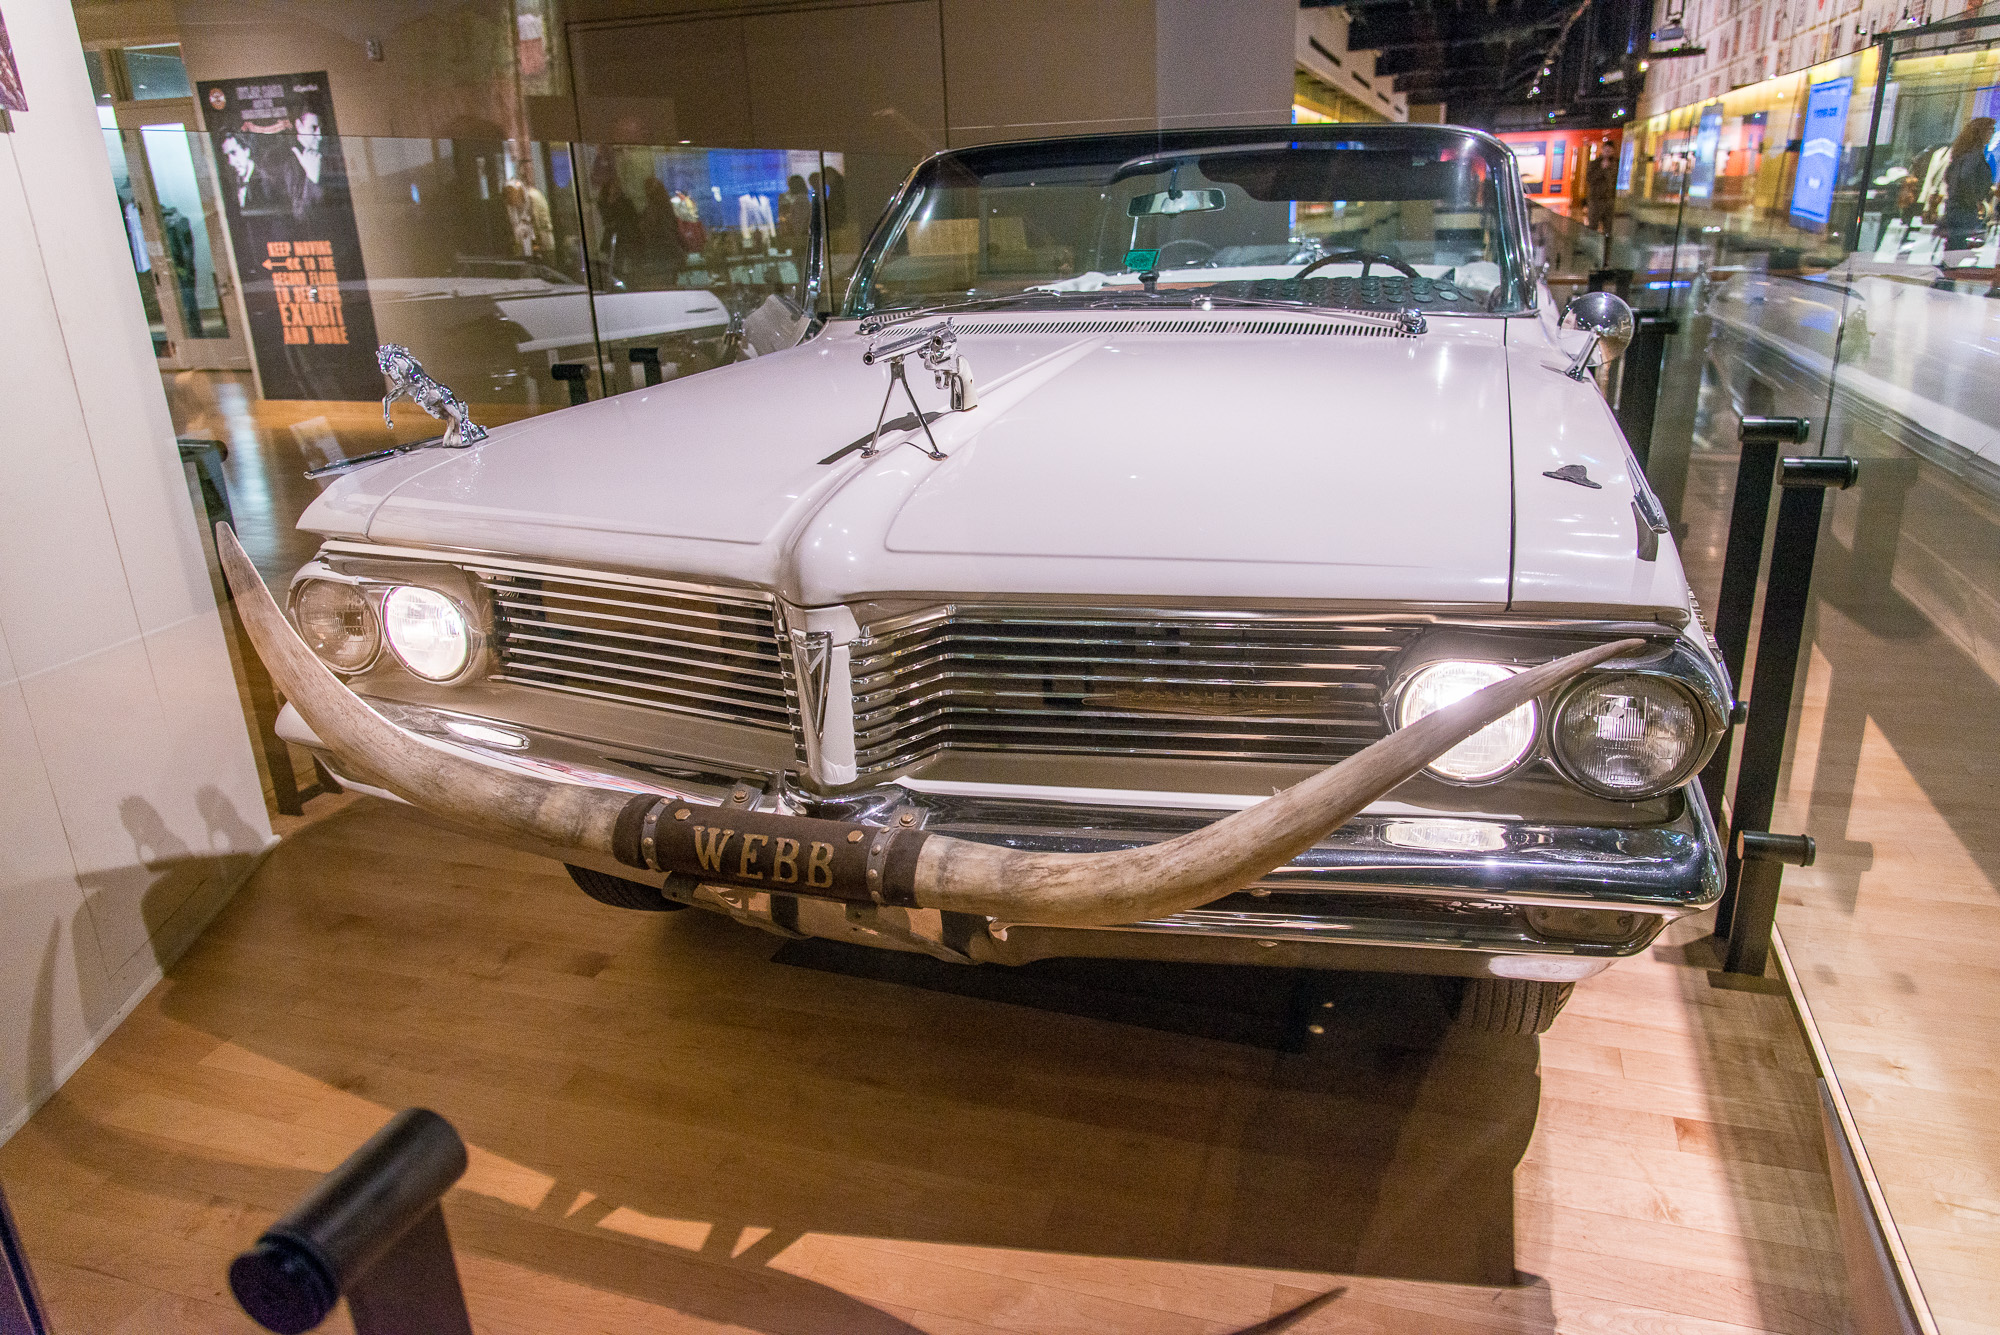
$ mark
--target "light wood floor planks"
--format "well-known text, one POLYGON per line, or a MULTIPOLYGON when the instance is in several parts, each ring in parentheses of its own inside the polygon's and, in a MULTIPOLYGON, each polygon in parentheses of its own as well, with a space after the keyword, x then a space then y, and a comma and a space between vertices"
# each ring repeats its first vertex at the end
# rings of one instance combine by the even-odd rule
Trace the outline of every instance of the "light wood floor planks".
POLYGON ((248 1331, 222 1284, 228 1258, 398 1107, 423 1104, 449 1116, 474 1148, 472 1170, 446 1203, 477 1325, 484 1332, 1230 1332, 1338 1289, 1297 1331, 1642 1332, 1837 1332, 1840 1270, 1807 1059, 1782 999, 1710 989, 1694 930, 1580 988, 1569 1011, 1542 1041, 1451 1035, 1422 980, 1334 975, 1314 1012, 1328 1032, 1291 1054, 883 984, 771 962, 775 940, 697 912, 649 916, 595 906, 552 865, 438 832, 409 813, 365 800, 323 799, 156 991, 0 1155, 0 1170, 60 1332, 248 1331))

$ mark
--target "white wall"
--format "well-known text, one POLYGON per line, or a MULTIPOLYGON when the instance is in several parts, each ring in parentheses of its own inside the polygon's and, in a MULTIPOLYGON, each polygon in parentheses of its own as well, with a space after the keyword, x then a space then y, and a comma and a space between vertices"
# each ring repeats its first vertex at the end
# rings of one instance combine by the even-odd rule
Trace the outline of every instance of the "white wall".
POLYGON ((1236 0, 1222 5, 1210 0, 1156 0, 1156 108, 1162 128, 1225 124, 1271 125, 1289 123, 1293 98, 1293 52, 1298 11, 1295 0, 1236 0))
POLYGON ((0 575, 0 966, 0 1138, 14 1132, 34 1105, 77 1066, 226 899, 271 835, 200 541, 134 280, 71 10, 65 0, 9 0, 4 14, 29 103, 0 143, 0 575))

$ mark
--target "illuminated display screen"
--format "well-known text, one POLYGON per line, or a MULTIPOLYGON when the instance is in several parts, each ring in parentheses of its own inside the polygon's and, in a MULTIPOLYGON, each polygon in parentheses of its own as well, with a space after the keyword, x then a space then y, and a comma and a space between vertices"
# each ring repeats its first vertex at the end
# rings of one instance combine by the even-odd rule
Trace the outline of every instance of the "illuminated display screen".
POLYGON ((1845 76, 1811 87, 1790 212, 1794 218, 1823 227, 1828 221, 1839 168, 1853 81, 1845 76))

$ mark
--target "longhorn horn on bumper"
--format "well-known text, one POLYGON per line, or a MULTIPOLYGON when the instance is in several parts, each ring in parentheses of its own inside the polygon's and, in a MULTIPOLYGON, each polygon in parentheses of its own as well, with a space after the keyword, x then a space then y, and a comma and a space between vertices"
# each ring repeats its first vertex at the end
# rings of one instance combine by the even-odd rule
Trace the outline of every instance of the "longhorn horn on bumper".
POLYGON ((1022 852, 929 833, 788 815, 723 809, 653 794, 632 794, 525 774, 417 736, 378 715, 348 689, 293 631, 226 523, 216 525, 217 550, 249 638, 284 695, 342 763, 416 805, 465 824, 562 850, 607 854, 636 869, 684 874, 706 882, 838 900, 955 911, 1015 922, 1082 927, 1126 924, 1205 905, 1283 866, 1454 746, 1528 700, 1642 643, 1634 638, 1606 644, 1518 673, 1390 735, 1269 799, 1181 837, 1150 846, 1088 854, 1022 852))

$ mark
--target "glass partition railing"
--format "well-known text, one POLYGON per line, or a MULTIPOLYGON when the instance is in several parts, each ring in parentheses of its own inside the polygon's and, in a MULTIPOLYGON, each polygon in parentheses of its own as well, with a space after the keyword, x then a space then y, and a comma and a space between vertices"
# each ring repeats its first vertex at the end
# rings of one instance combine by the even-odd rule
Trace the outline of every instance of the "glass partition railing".
POLYGON ((305 472, 439 434, 441 426, 405 401, 384 421, 377 344, 402 344, 487 427, 703 371, 792 344, 807 330, 810 306, 830 311, 874 219, 914 159, 817 150, 317 135, 311 123, 268 133, 206 133, 174 123, 105 129, 121 213, 179 436, 226 445, 229 489, 250 550, 269 579, 280 580, 311 555, 314 539, 295 533, 296 519, 321 488, 305 472), (816 294, 808 291, 808 251, 816 217, 825 239, 829 271, 816 294))
POLYGON ((2000 374, 2000 229, 1994 184, 2000 163, 2000 23, 1972 20, 1889 34, 1867 50, 1654 117, 1631 130, 1610 263, 1634 269, 1635 306, 1659 292, 1680 320, 1654 424, 1649 474, 1679 524, 1696 594, 1713 607, 1735 476, 1737 424, 1742 416, 1803 416, 1814 422, 1806 451, 1859 458, 1859 484, 1829 496, 1775 826, 1818 841, 1816 865, 1787 869, 1778 920, 1799 990, 1811 1011, 1936 1329, 1977 1326, 2000 1299, 2000 1213, 1990 1207, 2000 1159, 1991 1130, 2000 1092, 2000 981, 1985 934, 2000 922, 2000 837, 1994 833, 1992 739, 2000 725, 2000 374))

